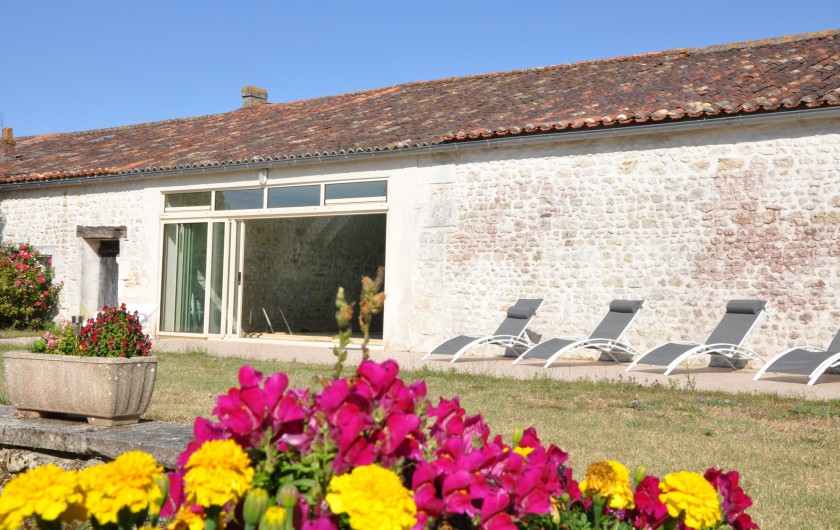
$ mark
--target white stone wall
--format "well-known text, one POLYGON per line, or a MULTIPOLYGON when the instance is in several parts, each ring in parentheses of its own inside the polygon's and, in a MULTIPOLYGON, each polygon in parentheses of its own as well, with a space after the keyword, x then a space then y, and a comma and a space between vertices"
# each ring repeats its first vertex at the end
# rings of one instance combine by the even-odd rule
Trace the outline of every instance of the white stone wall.
MULTIPOLYGON (((765 355, 795 344, 826 345, 840 325, 840 121, 833 119, 796 120, 770 124, 712 127, 679 133, 656 133, 586 141, 560 141, 530 146, 471 148, 443 154, 378 158, 358 162, 294 165, 270 170, 269 185, 363 178, 389 179, 386 245, 386 310, 384 328, 385 348, 423 352, 450 336, 466 332, 493 332, 508 304, 521 297, 544 297, 546 302, 532 326, 544 336, 586 336, 598 324, 612 298, 643 298, 649 301, 627 336, 636 347, 645 349, 667 340, 704 340, 721 318, 727 299, 758 298, 768 299, 768 311, 751 337, 750 345, 765 355)), ((91 314, 83 286, 94 250, 76 235, 76 226, 127 226, 128 237, 121 241, 119 296, 125 303, 159 304, 161 192, 256 185, 256 169, 50 188, 4 191, 0 197, 3 241, 30 241, 55 255, 56 277, 65 281, 61 305, 62 314, 91 314)))
POLYGON ((546 302, 532 327, 545 336, 588 336, 603 316, 612 298, 647 299, 648 303, 627 336, 635 346, 646 349, 666 340, 705 340, 723 314, 726 300, 738 298, 767 299, 769 309, 748 342, 761 353, 771 354, 796 343, 827 345, 840 324, 840 123, 836 119, 746 127, 725 127, 691 132, 560 143, 541 147, 471 151, 441 161, 449 170, 428 177, 418 218, 418 252, 413 280, 416 331, 410 347, 423 352, 447 337, 466 332, 492 332, 503 317, 503 309, 519 297, 544 297, 546 302))
POLYGON ((99 262, 96 253, 97 249, 76 235, 77 226, 126 226, 128 236, 120 241, 118 292, 120 301, 128 303, 154 303, 147 300, 157 281, 157 267, 158 227, 157 206, 160 200, 159 193, 146 189, 139 181, 102 184, 95 188, 89 185, 72 187, 32 188, 15 191, 4 191, 0 197, 0 217, 2 241, 15 242, 30 242, 45 253, 52 254, 56 280, 65 282, 61 293, 59 311, 61 316, 79 315, 92 316, 98 309, 99 262))
MULTIPOLYGON (((17 242, 28 241, 53 256, 56 280, 65 282, 60 299, 60 318, 81 314, 91 317, 97 310, 99 263, 95 246, 76 235, 76 226, 127 226, 127 237, 120 241, 118 297, 121 302, 149 306, 160 305, 161 220, 186 221, 208 215, 204 212, 178 212, 163 215, 162 193, 197 190, 253 187, 257 185, 257 170, 244 170, 233 172, 200 173, 140 180, 112 181, 67 186, 4 190, 0 196, 0 241, 17 242)), ((398 281, 402 274, 412 274, 413 234, 416 193, 416 158, 412 157, 341 164, 315 164, 271 169, 268 185, 344 181, 359 178, 389 179, 389 212, 373 206, 369 212, 364 204, 331 206, 327 209, 333 214, 344 211, 357 214, 387 214, 386 263, 392 265, 394 272, 386 271, 389 300, 392 306, 382 323, 387 343, 401 349, 407 347, 409 336, 402 323, 411 321, 410 281, 398 281)), ((344 254, 360 251, 358 242, 344 241, 333 244, 354 248, 341 250, 344 254)), ((152 318, 152 329, 156 331, 160 310, 152 318)), ((359 279, 354 279, 347 289, 358 290, 359 279)), ((260 212, 245 212, 245 217, 258 217, 260 212)), ((365 274, 374 275, 377 262, 365 274)), ((262 258, 252 256, 248 267, 253 270, 253 260, 262 258)), ((224 218, 228 213, 221 212, 215 217, 224 218)))

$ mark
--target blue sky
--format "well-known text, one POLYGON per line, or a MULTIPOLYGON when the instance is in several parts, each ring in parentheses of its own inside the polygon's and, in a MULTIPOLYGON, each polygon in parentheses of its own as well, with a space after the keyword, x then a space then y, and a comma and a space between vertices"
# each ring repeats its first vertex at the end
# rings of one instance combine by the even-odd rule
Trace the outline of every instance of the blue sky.
POLYGON ((18 137, 41 133, 83 130, 230 111, 240 106, 240 87, 253 84, 268 90, 270 102, 291 101, 416 81, 557 64, 680 48, 704 46, 840 28, 840 2, 822 2, 805 7, 788 1, 599 1, 525 0, 453 2, 214 1, 73 1, 0 0, 0 33, 5 50, 0 61, 0 121, 18 137))

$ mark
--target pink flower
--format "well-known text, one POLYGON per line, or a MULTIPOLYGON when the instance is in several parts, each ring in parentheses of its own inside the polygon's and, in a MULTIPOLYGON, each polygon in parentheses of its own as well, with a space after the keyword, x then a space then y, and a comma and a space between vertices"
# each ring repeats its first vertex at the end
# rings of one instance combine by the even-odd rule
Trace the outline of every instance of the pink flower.
POLYGON ((502 491, 496 491, 484 499, 481 512, 481 521, 480 528, 491 530, 517 530, 518 528, 507 511, 510 501, 509 495, 502 491))
POLYGON ((219 418, 226 429, 230 431, 236 441, 242 445, 247 446, 258 444, 264 434, 261 428, 266 410, 265 402, 259 384, 262 379, 262 374, 249 366, 244 366, 240 369, 239 376, 241 388, 231 388, 227 394, 217 397, 217 404, 212 413, 219 418))
POLYGON ((335 380, 316 397, 316 406, 326 414, 331 426, 330 435, 338 444, 338 454, 334 463, 336 473, 341 473, 352 467, 369 464, 375 461, 386 467, 396 463, 398 459, 408 457, 417 459, 421 457, 420 444, 425 440, 417 413, 418 403, 424 399, 426 392, 425 385, 415 384, 407 387, 397 376, 399 369, 396 362, 389 360, 380 364, 367 360, 360 364, 355 378, 335 380))
MULTIPOLYGON (((186 502, 186 495, 184 491, 184 482, 183 478, 186 473, 185 468, 181 468, 176 471, 168 473, 169 483, 170 483, 169 496, 161 509, 160 516, 165 518, 174 516, 178 511, 179 507, 186 502)), ((187 464, 185 460, 184 465, 187 464)))
POLYGON ((41 283, 45 283, 46 280, 45 279, 43 276, 39 276, 38 281, 41 283))
POLYGON ((332 520, 327 513, 321 513, 323 514, 317 515, 315 519, 304 519, 300 528, 303 530, 337 530, 337 525, 332 520))
POLYGON ((465 514, 471 517, 477 514, 478 510, 477 506, 473 505, 473 495, 471 491, 471 487, 473 482, 473 475, 467 471, 462 469, 446 475, 443 477, 441 494, 445 505, 446 511, 450 513, 465 514))

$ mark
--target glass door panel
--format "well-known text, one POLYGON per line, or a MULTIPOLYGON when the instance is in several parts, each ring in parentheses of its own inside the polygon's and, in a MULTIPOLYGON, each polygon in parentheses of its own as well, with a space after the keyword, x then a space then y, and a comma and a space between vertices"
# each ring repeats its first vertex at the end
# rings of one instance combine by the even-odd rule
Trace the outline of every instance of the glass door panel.
POLYGON ((163 266, 161 331, 188 333, 205 333, 205 319, 208 239, 208 223, 203 223, 181 223, 164 225, 163 266))
POLYGON ((226 335, 239 336, 240 325, 239 320, 241 312, 242 256, 243 232, 242 227, 243 221, 231 220, 228 224, 227 258, 228 268, 226 281, 227 289, 226 303, 227 307, 226 319, 226 335))
POLYGON ((208 330, 209 334, 221 334, 222 330, 222 325, 224 282, 224 269, 226 252, 225 249, 225 239, 226 223, 222 222, 214 222, 212 225, 212 234, 210 268, 210 282, 208 292, 208 330))

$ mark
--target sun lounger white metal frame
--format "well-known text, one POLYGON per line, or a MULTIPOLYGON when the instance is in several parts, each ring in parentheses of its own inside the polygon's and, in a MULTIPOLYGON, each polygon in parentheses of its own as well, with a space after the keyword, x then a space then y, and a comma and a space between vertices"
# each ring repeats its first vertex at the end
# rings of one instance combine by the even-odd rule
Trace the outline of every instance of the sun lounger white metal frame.
POLYGON ((485 336, 475 335, 463 335, 451 338, 441 343, 421 358, 422 361, 434 354, 443 354, 452 355, 451 363, 455 362, 468 351, 476 347, 484 345, 495 345, 503 347, 516 349, 529 348, 535 345, 529 336, 528 326, 543 303, 544 299, 520 299, 511 307, 507 310, 505 319, 494 334, 485 336), (516 335, 507 331, 517 331, 516 335), (450 344, 453 348, 447 348, 450 344), (445 351, 449 349, 454 351, 445 351))
POLYGON ((799 346, 788 349, 771 358, 758 372, 752 380, 758 380, 767 372, 794 374, 803 374, 808 376, 808 386, 813 386, 818 379, 828 370, 832 368, 840 367, 840 330, 826 349, 810 346, 799 346), (791 368, 790 363, 794 363, 798 360, 789 356, 799 357, 800 366, 791 368), (810 361, 815 358, 818 362, 816 365, 810 361), (810 372, 806 371, 813 368, 810 372))
POLYGON ((588 339, 558 337, 533 346, 519 356, 512 364, 516 364, 523 360, 537 350, 556 345, 557 349, 545 362, 544 368, 548 367, 562 355, 568 354, 580 349, 596 349, 610 357, 615 363, 623 362, 615 357, 614 353, 625 353, 632 356, 638 353, 628 344, 621 341, 627 329, 645 305, 645 300, 613 300, 610 304, 608 313, 588 339), (608 319, 616 314, 632 314, 626 322, 620 322, 621 328, 616 338, 599 337, 602 326, 609 324, 608 319))
MULTIPOLYGON (((677 355, 667 366, 664 375, 668 375, 682 363, 701 355, 711 355, 720 357, 734 369, 738 369, 733 362, 744 359, 756 361, 763 364, 767 361, 761 355, 741 345, 758 322, 765 311, 766 302, 762 300, 733 300, 727 303, 727 311, 722 320, 709 337, 710 342, 724 325, 728 315, 736 313, 743 313, 742 309, 752 305, 755 317, 748 328, 740 336, 738 342, 720 343, 701 343, 681 341, 671 342, 660 345, 644 353, 630 364, 625 371, 628 372, 639 364, 651 364, 650 362, 645 363, 645 358, 670 346, 690 346, 677 355)), ((663 363, 652 363, 659 366, 663 363)))

